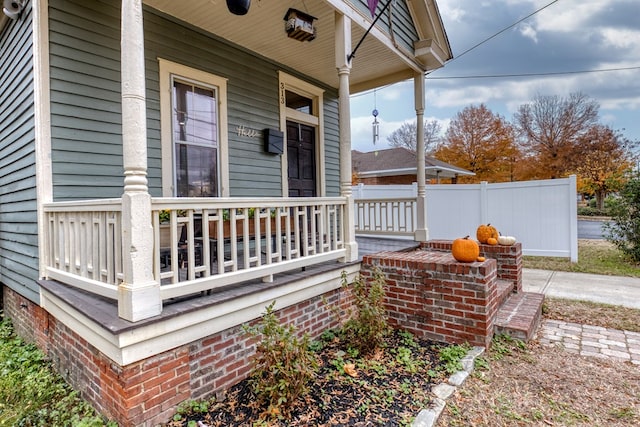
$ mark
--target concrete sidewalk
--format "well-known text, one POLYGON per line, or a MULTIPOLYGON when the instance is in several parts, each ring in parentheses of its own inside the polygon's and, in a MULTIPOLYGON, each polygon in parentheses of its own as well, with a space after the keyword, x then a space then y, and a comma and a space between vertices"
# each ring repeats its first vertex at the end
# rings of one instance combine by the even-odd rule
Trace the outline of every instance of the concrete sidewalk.
POLYGON ((530 269, 523 269, 523 287, 525 291, 543 293, 551 297, 580 300, 623 306, 640 309, 640 278, 602 275, 530 269))

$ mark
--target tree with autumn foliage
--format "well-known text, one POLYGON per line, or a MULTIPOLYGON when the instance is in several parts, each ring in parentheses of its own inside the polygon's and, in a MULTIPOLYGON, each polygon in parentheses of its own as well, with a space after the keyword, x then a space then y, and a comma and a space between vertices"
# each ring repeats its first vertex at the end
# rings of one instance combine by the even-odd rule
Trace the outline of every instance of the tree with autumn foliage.
POLYGON ((604 206, 604 200, 607 195, 622 188, 630 170, 634 164, 631 152, 631 142, 607 126, 598 124, 592 126, 577 139, 577 143, 573 155, 576 160, 576 171, 580 177, 581 186, 584 191, 595 195, 597 208, 602 210, 604 206))
POLYGON ((442 161, 450 163, 475 173, 475 177, 466 177, 460 180, 468 182, 478 182, 483 181, 496 182, 515 181, 514 168, 521 155, 515 142, 515 132, 511 124, 498 114, 494 114, 483 103, 478 106, 470 106, 459 112, 449 125, 442 143, 433 156, 442 161))
POLYGON ((579 159, 576 155, 576 148, 582 138, 598 121, 599 104, 582 93, 572 93, 566 98, 537 95, 531 103, 521 105, 514 117, 514 121, 519 133, 523 153, 531 161, 530 165, 535 173, 528 179, 562 178, 574 173, 579 159))

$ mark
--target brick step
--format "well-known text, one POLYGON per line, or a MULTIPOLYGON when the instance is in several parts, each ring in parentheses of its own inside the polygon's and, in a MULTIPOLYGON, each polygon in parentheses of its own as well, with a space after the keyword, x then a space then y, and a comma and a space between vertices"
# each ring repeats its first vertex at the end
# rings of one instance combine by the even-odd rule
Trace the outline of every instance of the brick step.
POLYGON ((494 334, 507 334, 514 338, 525 341, 529 341, 534 335, 540 322, 542 313, 542 307, 544 300, 544 295, 539 293, 527 292, 519 292, 521 293, 511 295, 498 311, 494 324, 494 334))
POLYGON ((513 282, 506 280, 500 279, 496 280, 498 292, 497 295, 496 307, 502 307, 505 302, 513 293, 513 289, 514 287, 513 282))

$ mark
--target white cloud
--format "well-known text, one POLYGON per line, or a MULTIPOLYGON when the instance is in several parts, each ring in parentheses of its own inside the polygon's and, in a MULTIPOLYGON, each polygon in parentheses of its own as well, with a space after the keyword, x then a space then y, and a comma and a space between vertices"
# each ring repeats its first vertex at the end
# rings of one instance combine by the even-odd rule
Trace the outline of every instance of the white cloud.
MULTIPOLYGON (((438 80, 434 77, 457 76, 515 74, 614 69, 640 66, 640 22, 631 14, 637 0, 561 0, 521 23, 517 28, 485 43, 471 53, 450 63, 426 82, 426 113, 431 116, 447 118, 443 128, 447 128, 449 119, 467 106, 483 103, 493 111, 510 119, 519 106, 532 100, 538 94, 564 97, 574 92, 582 92, 600 103, 602 123, 611 123, 614 128, 626 128, 627 136, 633 139, 640 139, 640 87, 639 70, 601 72, 548 76, 535 76, 514 78, 438 80)), ((549 4, 550 0, 442 0, 438 3, 452 47, 469 47, 537 9, 549 4)), ((414 121, 413 82, 408 81, 379 89, 376 94, 377 107, 380 112, 380 142, 373 147, 370 113, 374 106, 374 95, 370 92, 365 96, 352 98, 352 138, 354 145, 361 144, 368 151, 387 147, 386 137, 405 121, 414 121)))
MULTIPOLYGON (((563 0, 547 8, 535 15, 535 21, 538 31, 544 31, 568 33, 582 32, 590 28, 587 23, 591 18, 611 6, 611 0, 563 0)), ((536 7, 540 7, 548 1, 536 1, 536 7)))
POLYGON ((538 43, 537 32, 530 24, 525 23, 518 26, 518 29, 523 36, 530 39, 535 43, 538 43))
POLYGON ((632 48, 636 50, 636 54, 640 52, 640 30, 622 29, 611 27, 601 29, 600 33, 604 40, 605 45, 617 49, 623 49, 632 48))
POLYGON ((465 15, 466 15, 465 8, 457 2, 438 2, 438 6, 441 16, 446 16, 450 20, 454 22, 462 22, 465 15))

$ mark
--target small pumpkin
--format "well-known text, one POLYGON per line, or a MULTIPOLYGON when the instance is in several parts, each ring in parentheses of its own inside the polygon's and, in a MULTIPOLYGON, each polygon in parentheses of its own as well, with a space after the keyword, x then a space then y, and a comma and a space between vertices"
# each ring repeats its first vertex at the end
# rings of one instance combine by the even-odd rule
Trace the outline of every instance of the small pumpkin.
POLYGON ((492 237, 488 238, 486 243, 490 245, 496 245, 498 244, 498 240, 495 238, 492 237))
POLYGON ((482 256, 478 256, 480 257, 477 257, 476 261, 481 262, 487 261, 486 260, 486 258, 482 256))
POLYGON ((452 254, 455 259, 460 262, 472 262, 476 261, 479 255, 479 246, 477 242, 469 238, 469 235, 464 238, 459 238, 454 240, 452 244, 452 254))
POLYGON ((510 246, 516 243, 516 238, 513 236, 504 236, 500 235, 497 240, 498 244, 506 246, 510 246))
POLYGON ((497 239, 499 236, 498 230, 490 224, 485 224, 487 225, 482 225, 478 226, 476 233, 477 240, 481 243, 486 243, 489 238, 497 239))

